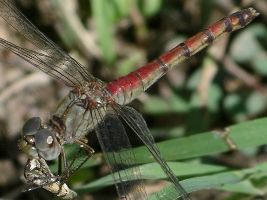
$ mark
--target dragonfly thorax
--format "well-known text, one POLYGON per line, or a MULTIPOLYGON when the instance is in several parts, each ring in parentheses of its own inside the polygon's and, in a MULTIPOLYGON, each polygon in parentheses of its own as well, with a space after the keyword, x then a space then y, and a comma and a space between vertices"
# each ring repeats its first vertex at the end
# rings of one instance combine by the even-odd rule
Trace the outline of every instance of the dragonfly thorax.
POLYGON ((73 92, 77 97, 77 104, 87 110, 91 110, 96 109, 101 107, 105 107, 111 100, 111 96, 109 95, 105 89, 105 85, 100 82, 93 81, 95 82, 87 82, 84 87, 79 89, 80 90, 73 90, 73 92))
POLYGON ((96 82, 91 82, 93 83, 88 83, 84 86, 73 90, 62 100, 53 116, 53 117, 50 121, 51 126, 53 129, 59 136, 63 142, 61 143, 74 143, 78 139, 84 138, 88 133, 96 127, 100 119, 98 118, 104 118, 108 105, 112 100, 111 96, 107 93, 103 84, 96 82))

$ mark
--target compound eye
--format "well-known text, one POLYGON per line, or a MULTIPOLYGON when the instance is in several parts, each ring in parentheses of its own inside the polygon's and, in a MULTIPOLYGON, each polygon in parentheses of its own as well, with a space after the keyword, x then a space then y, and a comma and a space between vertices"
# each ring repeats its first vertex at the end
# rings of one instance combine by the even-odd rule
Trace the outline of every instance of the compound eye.
POLYGON ((38 117, 32 117, 34 118, 30 118, 24 125, 22 129, 22 134, 25 136, 32 135, 36 134, 36 133, 41 127, 41 119, 38 117))
POLYGON ((40 130, 36 133, 34 138, 35 140, 35 146, 40 156, 44 158, 46 160, 53 160, 57 158, 59 156, 60 152, 60 146, 54 135, 50 131, 46 129, 41 129, 43 130, 40 130))

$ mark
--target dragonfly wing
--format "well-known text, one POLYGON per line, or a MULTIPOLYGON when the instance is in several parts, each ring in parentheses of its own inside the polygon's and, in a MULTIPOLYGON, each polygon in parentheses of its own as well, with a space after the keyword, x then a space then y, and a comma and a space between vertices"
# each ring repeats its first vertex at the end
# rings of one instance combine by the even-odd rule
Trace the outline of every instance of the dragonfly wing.
POLYGON ((71 87, 80 86, 86 81, 96 80, 87 70, 87 69, 66 53, 61 49, 41 32, 13 5, 12 1, 8 0, 0 0, 0 15, 11 27, 34 45, 36 46, 37 50, 36 52, 23 48, 17 46, 3 39, 0 40, 0 45, 4 46, 19 56, 32 64, 36 67, 45 72, 54 78, 58 80, 71 87))
POLYGON ((114 109, 118 110, 117 111, 123 119, 129 126, 138 136, 146 146, 155 159, 160 165, 163 171, 164 171, 168 178, 175 188, 175 194, 172 194, 175 199, 179 198, 180 197, 186 200, 186 199, 190 199, 190 198, 184 188, 182 187, 174 173, 170 168, 164 159, 161 158, 160 152, 154 141, 154 139, 147 126, 145 121, 140 113, 139 113, 134 109, 130 107, 126 106, 121 106, 117 105, 114 109))
POLYGON ((102 116, 100 112, 95 112, 93 117, 97 118, 99 122, 96 129, 97 136, 101 147, 110 166, 116 186, 117 191, 121 199, 133 200, 138 199, 147 199, 147 195, 140 179, 141 174, 139 166, 132 167, 126 170, 123 170, 128 166, 132 166, 136 163, 134 154, 131 150, 131 146, 130 142, 123 125, 119 118, 112 109, 108 109, 104 117, 102 116), (139 181, 137 184, 132 181, 133 180, 139 181))

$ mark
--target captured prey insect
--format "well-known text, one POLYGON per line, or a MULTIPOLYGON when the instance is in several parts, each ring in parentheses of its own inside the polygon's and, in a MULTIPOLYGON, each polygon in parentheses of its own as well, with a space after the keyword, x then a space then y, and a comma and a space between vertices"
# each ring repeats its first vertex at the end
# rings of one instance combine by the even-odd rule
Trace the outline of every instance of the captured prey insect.
MULTIPOLYGON (((258 14, 253 8, 244 9, 222 19, 174 48, 148 64, 125 76, 111 82, 105 83, 91 75, 86 68, 63 51, 42 33, 21 13, 15 7, 9 0, 0 0, 0 15, 11 27, 34 45, 38 50, 32 50, 21 47, 0 38, 0 45, 11 51, 57 80, 70 87, 71 91, 62 101, 47 123, 42 122, 39 117, 29 119, 25 124, 22 131, 22 137, 19 142, 20 149, 28 155, 28 161, 25 167, 25 177, 28 183, 45 189, 64 199, 75 199, 76 193, 67 187, 65 181, 76 168, 73 162, 67 163, 64 147, 65 144, 76 144, 84 148, 90 157, 95 151, 87 145, 85 137, 90 131, 95 131, 101 147, 112 172, 118 195, 123 199, 148 199, 143 183, 140 168, 134 164, 136 159, 124 126, 126 123, 146 146, 166 175, 173 188, 173 192, 167 197, 162 194, 158 195, 157 199, 190 199, 188 194, 166 162, 161 156, 143 117, 134 109, 125 105, 133 100, 140 94, 146 90, 161 77, 178 64, 196 53, 224 34, 243 28, 251 22, 258 14), (63 169, 59 174, 52 174, 46 161, 58 159, 62 161, 63 169), (130 182, 131 180, 141 180, 137 183, 130 182), (130 166, 129 170, 122 170, 130 166)), ((79 166, 83 164, 87 159, 80 161, 79 166)))

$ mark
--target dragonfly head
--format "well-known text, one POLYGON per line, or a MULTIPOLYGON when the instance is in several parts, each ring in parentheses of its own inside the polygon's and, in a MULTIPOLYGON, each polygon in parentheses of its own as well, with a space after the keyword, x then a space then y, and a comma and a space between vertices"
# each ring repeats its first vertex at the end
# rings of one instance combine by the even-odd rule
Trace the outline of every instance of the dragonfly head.
POLYGON ((22 131, 22 138, 19 140, 18 145, 21 151, 25 153, 30 157, 28 158, 37 158, 41 157, 46 160, 52 160, 56 159, 59 155, 61 151, 61 148, 59 143, 53 131, 49 127, 45 127, 45 129, 41 124, 41 119, 38 117, 34 117, 30 119, 24 124, 22 131))

